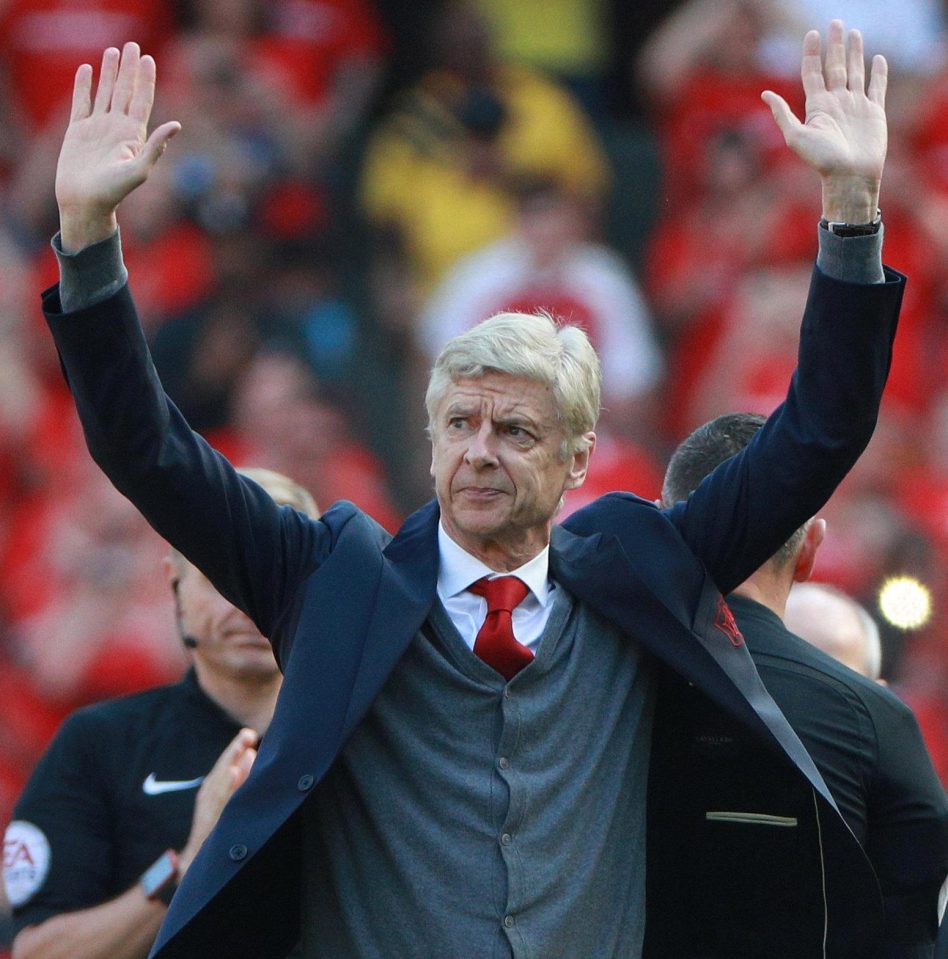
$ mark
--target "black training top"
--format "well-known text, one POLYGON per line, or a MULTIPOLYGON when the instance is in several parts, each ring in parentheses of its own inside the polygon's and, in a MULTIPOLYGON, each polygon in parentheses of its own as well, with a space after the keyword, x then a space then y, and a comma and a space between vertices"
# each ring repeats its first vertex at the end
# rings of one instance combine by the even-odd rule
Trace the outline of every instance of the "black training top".
POLYGON ((200 689, 192 670, 179 683, 83 708, 69 717, 36 767, 14 810, 14 818, 7 830, 4 847, 4 880, 14 912, 15 931, 41 922, 56 914, 98 905, 126 891, 168 847, 180 851, 188 838, 197 787, 241 727, 200 689))
POLYGON ((895 888, 924 888, 926 883, 941 884, 948 859, 948 800, 934 769, 912 710, 889 690, 856 673, 788 631, 773 611, 747 598, 731 594, 727 600, 766 687, 803 742, 823 776, 844 818, 865 848, 885 891, 895 888))

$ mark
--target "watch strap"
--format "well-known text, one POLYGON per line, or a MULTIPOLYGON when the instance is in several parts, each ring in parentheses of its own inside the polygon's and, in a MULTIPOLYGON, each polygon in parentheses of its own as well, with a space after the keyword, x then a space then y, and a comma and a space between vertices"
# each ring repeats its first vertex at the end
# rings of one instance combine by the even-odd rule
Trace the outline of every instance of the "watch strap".
POLYGON ((150 866, 145 871, 139 879, 147 900, 163 902, 166 906, 170 904, 172 898, 177 888, 180 876, 178 855, 174 849, 168 849, 150 866))
POLYGON ((820 227, 841 237, 852 237, 872 235, 878 233, 881 226, 881 210, 877 210, 877 214, 874 220, 869 223, 856 224, 838 221, 830 221, 824 218, 820 220, 820 227))

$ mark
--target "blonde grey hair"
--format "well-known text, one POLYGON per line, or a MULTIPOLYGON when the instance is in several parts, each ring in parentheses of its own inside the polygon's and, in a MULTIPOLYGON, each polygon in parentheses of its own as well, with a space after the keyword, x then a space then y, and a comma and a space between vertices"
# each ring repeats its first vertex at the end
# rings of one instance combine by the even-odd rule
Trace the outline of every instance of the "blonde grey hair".
POLYGON ((505 312, 497 314, 449 341, 438 356, 430 377, 425 399, 429 433, 433 430, 438 406, 452 384, 461 379, 477 379, 492 371, 540 382, 551 390, 556 416, 566 435, 564 454, 579 452, 590 444, 585 434, 595 429, 600 409, 601 377, 600 362, 586 334, 579 327, 558 323, 547 313, 532 314, 505 312))

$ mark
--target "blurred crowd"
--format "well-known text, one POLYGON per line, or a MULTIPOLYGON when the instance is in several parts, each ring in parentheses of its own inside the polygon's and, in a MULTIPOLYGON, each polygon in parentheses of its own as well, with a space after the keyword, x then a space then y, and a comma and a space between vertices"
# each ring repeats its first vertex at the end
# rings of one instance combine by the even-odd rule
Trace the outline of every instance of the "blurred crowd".
POLYGON ((799 110, 798 50, 803 31, 838 15, 864 31, 867 50, 890 57, 890 150, 883 192, 886 262, 911 277, 887 400, 873 445, 823 513, 830 525, 814 577, 847 589, 877 614, 883 637, 883 675, 917 711, 941 776, 948 783, 948 163, 948 64, 944 12, 936 0, 903 0, 898 17, 874 0, 686 0, 629 4, 598 0, 0 0, 0 818, 5 822, 30 769, 64 715, 79 705, 178 677, 184 666, 158 567, 163 545, 89 461, 40 312, 38 293, 55 280, 53 173, 76 65, 99 60, 103 47, 134 38, 159 61, 157 120, 180 119, 183 128, 152 177, 122 208, 122 243, 156 362, 169 392, 192 424, 234 460, 279 470, 306 486, 321 505, 351 498, 391 529, 430 495, 421 384, 446 338, 500 309, 545 310, 586 327, 603 358, 605 409, 589 482, 566 503, 568 510, 617 487, 657 498, 667 454, 694 426, 724 411, 772 411, 794 366, 799 321, 816 247, 818 186, 787 151, 759 93, 773 88, 799 110), (876 600, 884 581, 909 576, 929 590, 932 611, 911 629, 883 617, 876 600))

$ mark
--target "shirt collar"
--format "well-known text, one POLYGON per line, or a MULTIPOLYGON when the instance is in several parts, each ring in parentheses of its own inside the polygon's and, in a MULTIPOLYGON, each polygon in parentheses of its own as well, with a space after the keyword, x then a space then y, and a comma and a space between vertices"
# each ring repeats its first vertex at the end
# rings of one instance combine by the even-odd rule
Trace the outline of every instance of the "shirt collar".
MULTIPOLYGON (((471 584, 484 577, 493 577, 500 575, 465 550, 448 535, 441 522, 439 522, 438 533, 439 559, 438 594, 443 599, 451 598, 465 591, 471 584)), ((541 606, 545 607, 550 599, 549 568, 549 545, 535 557, 520 567, 503 575, 515 575, 523 581, 541 606)))

